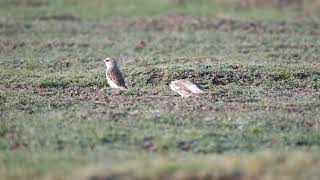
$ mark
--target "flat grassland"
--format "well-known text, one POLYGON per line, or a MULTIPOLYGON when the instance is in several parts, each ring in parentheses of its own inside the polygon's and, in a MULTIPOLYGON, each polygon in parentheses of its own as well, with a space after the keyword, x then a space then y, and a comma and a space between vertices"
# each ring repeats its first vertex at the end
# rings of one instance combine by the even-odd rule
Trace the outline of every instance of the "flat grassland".
POLYGON ((320 18, 317 13, 306 15, 302 7, 288 7, 284 10, 271 7, 248 7, 232 4, 223 4, 208 0, 194 1, 189 0, 139 1, 94 0, 90 1, 0 0, 0 179, 197 179, 319 179, 320 171, 320 18), (103 59, 108 56, 117 58, 129 89, 124 91, 109 89, 105 80, 103 59), (181 98, 168 88, 170 81, 182 78, 190 79, 208 93, 203 97, 181 98))

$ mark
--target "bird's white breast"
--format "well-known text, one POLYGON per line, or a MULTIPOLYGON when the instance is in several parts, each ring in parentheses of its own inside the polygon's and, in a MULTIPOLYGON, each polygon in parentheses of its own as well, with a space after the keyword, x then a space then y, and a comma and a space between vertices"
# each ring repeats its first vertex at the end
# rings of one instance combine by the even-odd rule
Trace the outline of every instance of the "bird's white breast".
POLYGON ((120 88, 120 86, 119 86, 115 83, 107 76, 106 75, 107 81, 108 83, 111 88, 120 88))

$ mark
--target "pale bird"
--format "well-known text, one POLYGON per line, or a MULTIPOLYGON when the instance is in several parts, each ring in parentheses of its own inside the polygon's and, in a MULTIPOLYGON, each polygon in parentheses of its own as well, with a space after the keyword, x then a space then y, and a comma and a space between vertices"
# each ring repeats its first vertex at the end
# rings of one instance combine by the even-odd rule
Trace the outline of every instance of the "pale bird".
POLYGON ((106 67, 106 76, 107 82, 111 88, 124 89, 128 88, 126 87, 124 79, 121 72, 118 67, 117 64, 116 60, 115 60, 111 58, 107 58, 104 60, 106 67))
POLYGON ((200 89, 199 88, 198 86, 194 84, 190 81, 185 79, 180 79, 182 80, 176 80, 171 82, 170 85, 169 85, 172 90, 182 96, 182 97, 197 96, 205 94, 205 92, 200 89))

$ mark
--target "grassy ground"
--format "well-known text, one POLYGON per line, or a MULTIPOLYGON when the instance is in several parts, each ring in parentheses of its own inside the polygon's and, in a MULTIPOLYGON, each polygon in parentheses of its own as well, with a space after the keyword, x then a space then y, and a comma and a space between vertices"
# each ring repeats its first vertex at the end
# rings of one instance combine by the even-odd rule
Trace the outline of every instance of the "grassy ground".
POLYGON ((254 6, 248 6, 241 3, 246 1, 254 3, 255 2, 270 2, 270 0, 205 0, 164 0, 160 1, 152 0, 137 0, 133 1, 127 0, 94 0, 90 1, 84 0, 0 0, 0 15, 4 16, 27 17, 52 16, 79 16, 87 18, 96 18, 114 16, 146 16, 158 14, 162 14, 164 12, 177 12, 175 11, 190 13, 197 15, 225 15, 249 17, 264 18, 269 18, 282 16, 286 16, 294 14, 302 14, 317 11, 319 11, 320 7, 319 2, 313 4, 308 2, 318 1, 319 0, 305 0, 303 4, 294 3, 300 0, 287 0, 285 4, 290 4, 290 7, 283 9, 283 5, 278 7, 276 3, 258 3, 264 6, 257 8, 254 6), (274 6, 277 8, 272 8, 274 6))
MULTIPOLYGON (((104 4, 96 11, 84 11, 98 6, 85 1, 70 1, 64 6, 61 1, 30 5, 30 1, 17 5, 12 1, 3 1, 0 12, 0 111, 0 177, 7 179, 90 179, 108 178, 165 179, 170 178, 261 179, 319 179, 320 155, 320 63, 319 16, 277 17, 282 11, 266 18, 265 14, 256 14, 252 11, 233 11, 244 17, 240 18, 223 16, 198 16, 202 14, 215 15, 217 11, 206 10, 207 0, 195 6, 204 8, 203 12, 188 3, 183 7, 171 5, 168 0, 155 6, 156 1, 149 1, 143 7, 135 3, 123 6, 125 2, 107 1, 117 7, 127 7, 123 9, 112 8, 104 4), (107 56, 118 58, 129 89, 125 91, 112 90, 105 84, 103 59, 107 56), (187 77, 209 93, 205 97, 181 98, 168 88, 169 81, 187 77), (156 15, 149 17, 118 17, 130 15, 134 11, 134 15, 156 15), (174 13, 178 9, 189 14, 174 13), (112 18, 96 18, 102 16, 106 17, 114 14, 112 18)), ((263 7, 261 12, 271 12, 263 7)), ((228 10, 226 15, 233 15, 228 10)))

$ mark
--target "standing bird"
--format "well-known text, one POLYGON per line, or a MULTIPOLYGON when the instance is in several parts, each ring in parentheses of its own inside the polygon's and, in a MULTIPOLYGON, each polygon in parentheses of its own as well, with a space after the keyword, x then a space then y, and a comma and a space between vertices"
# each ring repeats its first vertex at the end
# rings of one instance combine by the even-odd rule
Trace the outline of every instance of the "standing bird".
POLYGON ((176 80, 171 82, 170 84, 170 88, 175 92, 176 92, 183 97, 196 96, 203 95, 205 92, 200 89, 199 88, 199 87, 188 80, 184 79, 180 79, 182 80, 176 80))
POLYGON ((104 60, 106 67, 106 78, 108 83, 111 88, 124 89, 128 88, 126 87, 124 79, 121 72, 118 68, 116 60, 115 60, 111 58, 107 58, 104 60))

